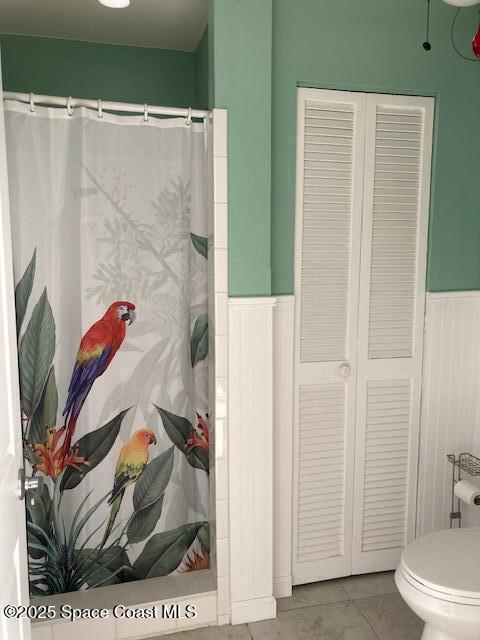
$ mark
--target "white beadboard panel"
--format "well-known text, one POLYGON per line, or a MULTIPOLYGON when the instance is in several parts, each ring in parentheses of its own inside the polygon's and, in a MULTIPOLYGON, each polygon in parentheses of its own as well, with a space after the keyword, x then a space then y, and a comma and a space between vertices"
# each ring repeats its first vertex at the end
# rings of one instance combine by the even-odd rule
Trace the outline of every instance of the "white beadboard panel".
POLYGON ((344 555, 345 468, 346 434, 346 388, 344 383, 301 385, 299 391, 300 396, 298 490, 296 498, 298 509, 296 560, 298 564, 316 562, 344 555))
MULTIPOLYGON (((452 469, 446 458, 447 453, 470 452, 480 457, 480 291, 466 292, 430 293, 427 297, 426 328, 425 347, 418 500, 417 536, 448 527, 451 507, 451 479, 452 469)), ((463 525, 480 526, 479 508, 462 506, 463 525)), ((478 479, 469 479, 478 485, 478 479)))
POLYGON ((274 596, 277 598, 290 596, 292 592, 292 566, 291 562, 292 548, 292 475, 293 409, 294 322, 294 296, 278 296, 273 314, 273 478, 273 572, 274 596))
POLYGON ((274 298, 231 298, 229 304, 229 413, 230 535, 230 565, 232 616, 232 624, 275 616, 275 601, 273 597, 273 561, 272 550, 273 528, 273 436, 272 432, 273 392, 273 317, 274 298))
POLYGON ((362 542, 362 552, 388 549, 403 548, 406 543, 407 506, 411 411, 411 380, 368 382, 365 451, 364 500, 362 542))

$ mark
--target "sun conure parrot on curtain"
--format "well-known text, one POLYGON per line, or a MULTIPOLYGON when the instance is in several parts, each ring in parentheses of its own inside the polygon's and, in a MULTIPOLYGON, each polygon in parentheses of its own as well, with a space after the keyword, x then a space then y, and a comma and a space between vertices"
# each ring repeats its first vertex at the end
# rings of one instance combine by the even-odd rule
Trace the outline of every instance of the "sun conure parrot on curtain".
POLYGON ((103 317, 89 328, 81 340, 68 390, 68 396, 63 415, 65 419, 64 428, 66 432, 62 448, 62 459, 68 455, 77 420, 86 398, 95 380, 104 373, 124 340, 126 332, 126 322, 130 324, 136 319, 135 305, 127 301, 117 301, 110 305, 103 317))
POLYGON ((135 482, 143 471, 148 461, 149 451, 149 445, 157 443, 154 432, 148 429, 142 429, 135 432, 128 443, 123 446, 120 451, 115 469, 114 484, 108 503, 111 507, 110 515, 103 539, 103 545, 110 534, 123 498, 126 487, 135 482))

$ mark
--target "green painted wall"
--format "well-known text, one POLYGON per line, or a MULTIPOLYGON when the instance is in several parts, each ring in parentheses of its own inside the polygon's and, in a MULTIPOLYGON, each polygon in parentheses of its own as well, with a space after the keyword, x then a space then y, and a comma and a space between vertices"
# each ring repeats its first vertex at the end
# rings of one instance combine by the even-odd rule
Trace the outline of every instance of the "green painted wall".
MULTIPOLYGON (((386 1, 379 0, 273 0, 272 163, 272 293, 287 294, 293 292, 293 257, 295 166, 296 85, 303 85, 353 90, 436 95, 436 116, 427 285, 430 291, 480 289, 480 66, 464 61, 456 55, 450 42, 450 27, 455 9, 439 1, 432 2, 431 53, 424 52, 425 2, 421 0, 386 1)), ((469 54, 469 44, 478 22, 478 8, 462 12, 458 24, 458 41, 465 43, 465 51, 469 54)), ((243 271, 246 280, 251 280, 253 267, 261 277, 264 273, 254 264, 246 264, 243 271)), ((230 236, 234 251, 246 244, 244 239, 230 236)), ((250 102, 250 95, 246 94, 245 103, 250 102)), ((243 277, 236 273, 234 282, 243 277)), ((234 180, 242 183, 242 175, 234 180)))
MULTIPOLYGON (((435 95, 436 113, 427 288, 432 290, 480 289, 480 189, 478 185, 480 132, 480 66, 461 60, 450 45, 450 26, 455 10, 441 1, 432 3, 431 53, 425 53, 421 47, 424 31, 424 1, 387 2, 379 0, 210 0, 209 28, 195 53, 188 53, 18 36, 1 36, 5 89, 87 97, 184 106, 190 104, 215 106, 229 108, 229 288, 231 295, 266 295, 293 292, 293 235, 294 227, 296 86, 301 85, 354 90, 435 95)), ((476 9, 463 10, 458 23, 457 40, 464 43, 466 52, 477 21, 476 9)))
POLYGON ((208 27, 204 32, 195 52, 194 61, 195 69, 195 107, 201 109, 207 109, 209 105, 209 44, 208 27))
POLYGON ((196 91, 201 95, 200 88, 195 85, 195 54, 191 53, 138 47, 110 45, 49 38, 4 35, 0 38, 4 90, 66 96, 70 95, 87 98, 142 103, 170 106, 195 106, 196 91))
POLYGON ((271 224, 271 70, 272 0, 211 0, 209 24, 211 53, 213 60, 214 83, 211 87, 211 98, 215 107, 228 108, 229 112, 229 288, 230 294, 236 296, 259 295, 270 295, 271 287, 270 252, 271 224))

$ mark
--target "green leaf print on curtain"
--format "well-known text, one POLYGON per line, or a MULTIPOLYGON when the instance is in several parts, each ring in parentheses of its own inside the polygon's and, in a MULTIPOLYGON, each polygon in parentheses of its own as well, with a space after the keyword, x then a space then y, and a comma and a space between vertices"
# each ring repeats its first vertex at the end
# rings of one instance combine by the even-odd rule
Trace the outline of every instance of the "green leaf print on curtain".
POLYGON ((206 422, 199 416, 197 416, 198 427, 196 428, 185 418, 173 414, 157 406, 155 407, 161 416, 164 428, 173 443, 185 456, 191 466, 202 470, 209 474, 209 451, 208 428, 206 422))
POLYGON ((35 249, 31 260, 25 272, 15 288, 15 303, 16 315, 17 339, 23 323, 29 299, 32 291, 35 273, 36 263, 36 251, 35 249))
POLYGON ((191 233, 191 237, 193 245, 199 254, 206 258, 208 257, 208 241, 206 237, 199 236, 195 234, 191 233))
POLYGON ((191 354, 191 363, 193 367, 199 362, 206 358, 208 351, 208 314, 203 314, 196 319, 192 333, 190 344, 191 354))
POLYGON ((133 565, 137 578, 148 578, 159 577, 167 575, 178 568, 195 539, 199 530, 206 523, 198 522, 196 523, 183 525, 174 530, 156 534, 149 539, 142 552, 133 565))
POLYGON ((20 342, 19 351, 20 392, 22 409, 28 418, 32 417, 40 401, 46 380, 52 363, 55 350, 55 325, 51 308, 48 300, 46 287, 34 308, 26 330, 20 342))

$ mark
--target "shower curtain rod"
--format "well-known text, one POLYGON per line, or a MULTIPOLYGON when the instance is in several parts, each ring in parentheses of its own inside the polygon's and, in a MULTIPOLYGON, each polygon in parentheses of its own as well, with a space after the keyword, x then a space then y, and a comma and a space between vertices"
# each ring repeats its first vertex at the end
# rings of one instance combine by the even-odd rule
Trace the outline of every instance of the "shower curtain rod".
POLYGON ((139 104, 88 99, 42 95, 34 94, 3 91, 3 100, 15 100, 29 104, 32 112, 36 105, 40 105, 64 107, 70 112, 75 107, 83 107, 98 110, 100 115, 104 111, 110 111, 136 113, 142 113, 147 120, 148 115, 161 115, 203 119, 208 115, 209 111, 188 108, 184 108, 161 106, 153 106, 146 104, 139 104))

